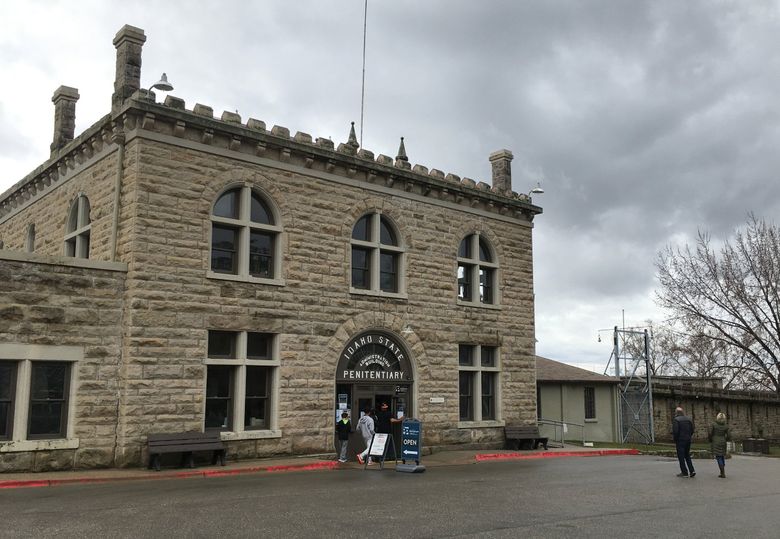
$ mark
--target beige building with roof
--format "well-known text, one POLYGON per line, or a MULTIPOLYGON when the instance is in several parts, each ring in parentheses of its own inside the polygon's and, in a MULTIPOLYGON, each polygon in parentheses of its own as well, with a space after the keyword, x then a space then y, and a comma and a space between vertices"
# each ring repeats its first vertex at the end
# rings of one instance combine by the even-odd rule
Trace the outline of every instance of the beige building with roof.
POLYGON ((552 439, 560 439, 563 429, 562 425, 567 424, 563 437, 567 440, 593 442, 593 441, 616 442, 621 441, 619 410, 619 380, 536 355, 537 391, 537 415, 540 422, 540 432, 552 439))
POLYGON ((218 430, 231 458, 333 452, 335 415, 347 409, 356 419, 360 410, 388 401, 394 412, 423 421, 423 446, 438 448, 500 446, 505 424, 533 424, 536 418, 535 347, 532 243, 533 218, 542 211, 528 196, 511 191, 511 151, 491 153, 492 180, 489 184, 409 163, 403 143, 394 159, 359 147, 353 129, 342 145, 308 135, 224 111, 217 119, 210 107, 196 103, 191 109, 171 94, 161 103, 140 85, 144 31, 127 25, 116 34, 117 68, 110 112, 78 136, 73 131, 78 90, 61 86, 54 95, 55 126, 50 158, 0 197, 0 471, 143 465, 147 433, 218 430))

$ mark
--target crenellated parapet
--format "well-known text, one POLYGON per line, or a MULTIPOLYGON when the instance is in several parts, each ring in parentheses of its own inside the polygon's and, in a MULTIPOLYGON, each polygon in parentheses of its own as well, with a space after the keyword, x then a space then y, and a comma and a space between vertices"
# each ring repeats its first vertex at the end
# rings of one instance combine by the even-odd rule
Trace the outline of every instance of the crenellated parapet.
POLYGON ((66 143, 58 149, 54 149, 50 158, 44 163, 0 195, 0 223, 52 190, 109 153, 115 146, 112 142, 112 123, 116 123, 108 114, 74 139, 66 143))
POLYGON ((505 183, 496 188, 487 183, 409 162, 403 137, 395 158, 359 147, 352 124, 345 142, 337 144, 327 138, 318 137, 299 131, 292 134, 289 128, 276 125, 269 129, 264 121, 250 117, 245 123, 237 112, 224 111, 217 119, 212 107, 197 103, 189 111, 182 99, 168 95, 162 104, 157 102, 152 91, 138 90, 125 104, 120 113, 125 119, 125 126, 129 136, 143 136, 148 133, 181 139, 182 143, 203 145, 205 150, 228 152, 232 158, 262 158, 265 164, 277 163, 343 177, 354 181, 367 183, 513 217, 531 220, 543 210, 534 205, 529 196, 508 190, 505 183))

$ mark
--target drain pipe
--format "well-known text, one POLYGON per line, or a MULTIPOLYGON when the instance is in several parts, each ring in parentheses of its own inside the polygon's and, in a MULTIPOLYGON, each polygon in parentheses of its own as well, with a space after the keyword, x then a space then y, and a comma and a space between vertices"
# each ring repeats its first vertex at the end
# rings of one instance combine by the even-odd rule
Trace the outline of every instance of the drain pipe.
POLYGON ((120 127, 115 126, 112 136, 112 141, 118 145, 117 158, 117 164, 114 189, 113 214, 110 249, 111 257, 111 261, 117 261, 117 241, 119 222, 120 194, 123 180, 124 170, 125 137, 124 132, 120 127))

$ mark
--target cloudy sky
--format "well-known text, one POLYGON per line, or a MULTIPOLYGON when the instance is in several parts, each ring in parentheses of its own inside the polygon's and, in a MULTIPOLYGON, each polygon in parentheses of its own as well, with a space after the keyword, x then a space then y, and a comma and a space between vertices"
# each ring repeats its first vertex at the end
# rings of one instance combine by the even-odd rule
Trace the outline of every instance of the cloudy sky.
MULTIPOLYGON (((636 326, 665 317, 654 305, 655 255, 664 245, 688 243, 700 228, 722 239, 744 222, 749 211, 777 222, 780 210, 780 8, 777 2, 669 1, 602 1, 368 0, 364 148, 394 156, 403 135, 411 162, 490 182, 489 152, 503 148, 513 150, 513 187, 526 193, 540 181, 546 193, 533 198, 545 211, 535 219, 535 265, 538 354, 602 370, 610 355, 609 332, 597 343, 598 330, 621 324, 636 326)), ((26 1, 0 4, 0 74, 0 192, 8 188, 47 159, 53 120, 52 92, 61 84, 78 88, 77 134, 109 111, 115 64, 114 36, 124 23, 144 28, 147 38, 143 55, 142 85, 151 86, 164 71, 189 108, 200 103, 263 121, 345 142, 350 121, 360 121, 363 0, 169 1, 26 1)))

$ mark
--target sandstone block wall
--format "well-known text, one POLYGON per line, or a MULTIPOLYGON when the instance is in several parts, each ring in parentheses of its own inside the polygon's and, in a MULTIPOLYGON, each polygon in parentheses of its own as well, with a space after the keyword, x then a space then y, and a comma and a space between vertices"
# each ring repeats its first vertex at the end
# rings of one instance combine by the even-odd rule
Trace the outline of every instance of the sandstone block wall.
POLYGON ((121 365, 122 303, 125 272, 63 265, 48 257, 32 256, 26 261, 12 260, 0 250, 0 343, 54 346, 75 346, 83 348, 83 359, 74 364, 77 371, 77 398, 73 406, 70 420, 74 427, 74 435, 80 442, 78 449, 49 451, 5 452, 0 440, 0 471, 45 471, 53 469, 106 467, 113 465, 118 408, 119 374, 121 365))

